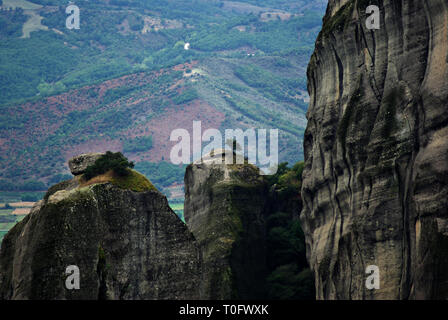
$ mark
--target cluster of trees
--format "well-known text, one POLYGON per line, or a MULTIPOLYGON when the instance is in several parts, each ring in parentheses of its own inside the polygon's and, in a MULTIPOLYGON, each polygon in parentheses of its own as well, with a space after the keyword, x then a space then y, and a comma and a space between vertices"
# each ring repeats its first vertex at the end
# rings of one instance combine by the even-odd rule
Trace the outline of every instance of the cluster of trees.
POLYGON ((94 164, 88 167, 87 168, 84 174, 84 179, 89 180, 96 176, 103 174, 112 169, 117 175, 125 176, 129 174, 128 168, 134 168, 134 162, 129 162, 127 158, 120 152, 114 153, 108 150, 105 155, 96 160, 94 164))
POLYGON ((48 182, 51 185, 56 184, 60 182, 72 179, 74 177, 70 174, 66 174, 58 173, 60 174, 56 174, 51 177, 48 182))
POLYGON ((37 88, 39 92, 42 96, 47 96, 55 94, 62 92, 66 90, 66 87, 62 82, 58 81, 53 84, 45 83, 47 82, 41 82, 37 87, 37 88))
MULTIPOLYGON (((41 24, 64 32, 63 35, 48 31, 33 32, 30 39, 20 39, 23 23, 28 19, 25 15, 17 13, 14 17, 8 17, 15 11, 0 11, 0 38, 4 38, 0 47, 0 104, 17 101, 21 98, 32 97, 38 94, 42 96, 55 94, 71 88, 119 76, 124 74, 133 72, 133 63, 141 62, 148 53, 143 43, 119 33, 117 27, 124 19, 128 19, 131 29, 143 27, 143 21, 140 14, 131 14, 113 11, 110 7, 101 7, 97 4, 81 1, 76 4, 83 8, 82 12, 81 29, 68 31, 65 27, 65 6, 60 6, 58 11, 40 13, 44 18, 41 24)), ((51 5, 49 1, 39 1, 44 4, 51 5)))
MULTIPOLYGON (((211 51, 230 50, 240 48, 244 46, 249 46, 253 48, 269 54, 278 53, 291 48, 291 43, 297 42, 297 36, 302 30, 318 29, 321 24, 321 17, 317 14, 311 12, 301 17, 294 17, 287 21, 277 21, 263 22, 255 15, 251 14, 246 16, 229 19, 229 22, 204 29, 194 35, 191 40, 195 47, 203 51, 211 51), (243 25, 251 27, 256 32, 241 32, 234 28, 239 25, 243 25)), ((313 44, 313 38, 304 38, 305 42, 298 44, 297 47, 307 47, 311 55, 313 44)))
POLYGON ((0 39, 11 37, 17 37, 21 36, 22 32, 22 27, 23 23, 28 19, 23 13, 23 9, 18 8, 11 10, 0 10, 0 39))
MULTIPOLYGON (((73 70, 77 67, 78 63, 77 59, 80 59, 80 53, 69 48, 63 44, 63 41, 55 41, 54 36, 49 32, 33 32, 30 39, 21 39, 17 37, 10 37, 3 39, 0 48, 0 104, 4 104, 13 100, 34 96, 39 93, 38 86, 41 84, 56 82, 61 76, 73 70)), ((60 87, 50 90, 44 87, 41 87, 43 94, 47 89, 49 94, 57 91, 60 87)))
POLYGON ((133 139, 126 141, 123 146, 123 151, 126 152, 144 152, 148 151, 152 148, 153 144, 152 137, 150 136, 143 136, 141 137, 137 137, 133 139))
POLYGON ((42 193, 27 193, 20 196, 22 201, 30 202, 34 202, 39 201, 43 197, 42 193))
POLYGON ((296 95, 298 89, 306 90, 306 79, 298 79, 282 78, 256 65, 250 64, 240 66, 235 69, 235 75, 250 86, 259 89, 262 94, 268 98, 278 101, 288 103, 297 104, 298 100, 291 97, 296 95))

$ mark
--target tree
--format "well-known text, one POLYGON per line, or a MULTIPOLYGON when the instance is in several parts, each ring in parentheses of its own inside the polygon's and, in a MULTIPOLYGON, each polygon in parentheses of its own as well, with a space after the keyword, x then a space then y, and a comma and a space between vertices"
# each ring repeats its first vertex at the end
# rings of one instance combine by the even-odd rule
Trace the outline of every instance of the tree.
POLYGON ((87 168, 84 174, 85 179, 89 180, 96 176, 103 174, 110 170, 112 170, 117 174, 121 176, 125 176, 129 174, 128 168, 134 168, 134 163, 129 161, 121 152, 114 153, 108 150, 105 155, 96 160, 94 164, 88 167, 87 168))

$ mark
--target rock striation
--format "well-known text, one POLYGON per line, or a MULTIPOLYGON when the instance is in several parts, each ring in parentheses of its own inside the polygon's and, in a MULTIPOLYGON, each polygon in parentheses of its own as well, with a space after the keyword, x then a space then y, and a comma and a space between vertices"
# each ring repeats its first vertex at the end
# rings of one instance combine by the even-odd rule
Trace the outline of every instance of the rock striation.
POLYGON ((301 218, 306 238, 308 259, 315 276, 317 299, 448 299, 448 48, 448 3, 444 0, 330 0, 322 29, 308 68, 308 88, 311 100, 307 115, 308 123, 304 138, 305 166, 302 189, 303 207, 301 218), (369 4, 379 5, 381 21, 379 30, 367 30, 366 25, 366 9, 369 4), (369 264, 378 266, 380 273, 380 289, 370 290, 366 288, 366 268, 369 264))
MULTIPOLYGON (((154 299, 199 299, 199 288, 200 256, 194 237, 187 227, 169 207, 166 197, 153 188, 136 192, 107 181, 107 175, 93 183, 85 183, 79 175, 73 179, 56 185, 49 189, 43 200, 36 204, 29 215, 12 229, 3 240, 0 253, 0 299, 123 299, 127 300, 154 299), (78 266, 80 273, 80 290, 70 290, 66 289, 66 268, 72 265, 78 266)), ((127 181, 140 181, 143 177, 133 170, 127 181)), ((76 173, 87 165, 78 157, 76 161, 76 173)), ((94 156, 82 156, 89 164, 94 156)))

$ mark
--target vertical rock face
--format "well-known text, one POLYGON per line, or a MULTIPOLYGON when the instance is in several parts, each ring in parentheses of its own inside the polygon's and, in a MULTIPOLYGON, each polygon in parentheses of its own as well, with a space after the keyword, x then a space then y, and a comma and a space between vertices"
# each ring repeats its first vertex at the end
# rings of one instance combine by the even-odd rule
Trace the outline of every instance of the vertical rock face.
POLYGON ((251 165, 232 165, 205 163, 195 163, 187 167, 185 178, 186 193, 184 214, 186 222, 197 241, 202 255, 202 263, 200 293, 202 299, 254 299, 264 297, 264 283, 267 271, 266 266, 266 246, 264 213, 267 200, 267 186, 258 172, 257 168, 251 165))
MULTIPOLYGON (((165 197, 157 191, 152 190, 137 192, 120 188, 110 183, 99 183, 80 187, 77 177, 70 181, 59 184, 50 189, 44 199, 37 204, 29 215, 12 229, 3 240, 0 255, 0 299, 199 299, 199 253, 194 238, 185 225, 170 208, 165 197), (66 267, 76 265, 80 272, 80 290, 70 290, 66 289, 66 267)), ((132 175, 139 174, 133 171, 132 175)))
POLYGON ((444 0, 330 0, 322 29, 308 68, 309 91, 311 99, 304 145, 306 166, 304 171, 302 193, 304 206, 301 217, 306 236, 308 260, 315 274, 317 299, 448 299, 448 31, 448 3, 444 0), (366 30, 366 7, 370 4, 378 4, 381 14, 381 26, 379 30, 366 30), (380 273, 380 289, 368 290, 365 285, 368 265, 378 265, 380 273))

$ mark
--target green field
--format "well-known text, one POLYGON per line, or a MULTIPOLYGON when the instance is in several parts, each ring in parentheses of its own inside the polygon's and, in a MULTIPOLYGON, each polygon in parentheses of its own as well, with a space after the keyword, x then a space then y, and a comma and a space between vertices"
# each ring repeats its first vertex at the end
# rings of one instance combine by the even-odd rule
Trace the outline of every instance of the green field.
POLYGON ((9 223, 0 223, 0 230, 6 231, 4 230, 9 230, 14 226, 16 222, 11 222, 9 223))
POLYGON ((184 204, 180 202, 173 202, 169 204, 171 208, 178 216, 183 222, 185 222, 184 215, 184 204))
POLYGON ((44 193, 42 192, 22 192, 17 191, 13 192, 0 192, 0 243, 8 231, 13 228, 15 224, 23 219, 27 215, 13 215, 12 213, 15 208, 5 209, 5 204, 20 202, 27 198, 31 196, 33 199, 38 200, 42 198, 44 193))
POLYGON ((15 224, 21 220, 25 216, 20 216, 12 215, 13 209, 4 209, 0 210, 0 244, 4 236, 15 224))
POLYGON ((19 222, 26 216, 24 215, 11 215, 12 210, 0 210, 0 245, 5 234, 10 230, 19 222))

